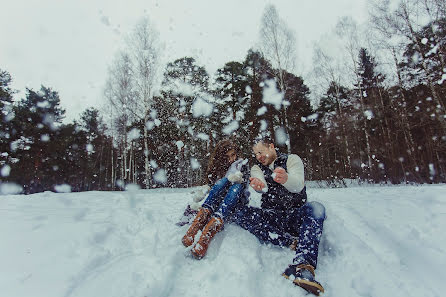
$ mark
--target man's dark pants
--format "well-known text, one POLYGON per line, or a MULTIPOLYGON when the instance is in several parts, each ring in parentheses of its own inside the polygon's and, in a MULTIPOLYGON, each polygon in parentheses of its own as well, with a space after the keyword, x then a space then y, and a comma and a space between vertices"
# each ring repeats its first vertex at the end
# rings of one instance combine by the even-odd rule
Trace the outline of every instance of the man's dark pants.
POLYGON ((252 233, 261 241, 270 243, 281 246, 289 246, 297 236, 298 242, 296 249, 296 254, 293 260, 294 264, 309 264, 316 268, 319 242, 322 234, 323 224, 326 217, 324 206, 318 202, 308 202, 301 207, 285 211, 264 209, 247 206, 242 207, 235 212, 233 219, 238 225, 252 233))

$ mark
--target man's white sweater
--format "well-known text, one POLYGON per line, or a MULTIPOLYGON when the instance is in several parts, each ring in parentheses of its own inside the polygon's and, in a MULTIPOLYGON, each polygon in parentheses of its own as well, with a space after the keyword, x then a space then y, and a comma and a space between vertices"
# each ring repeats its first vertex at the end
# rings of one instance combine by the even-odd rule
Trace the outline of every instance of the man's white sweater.
MULTIPOLYGON (((297 193, 301 192, 305 185, 304 171, 304 167, 303 163, 301 159, 298 155, 293 154, 289 154, 286 165, 287 165, 287 170, 288 177, 287 182, 282 185, 289 191, 293 193, 297 193)), ((266 185, 265 177, 261 169, 258 165, 254 165, 251 169, 251 176, 259 179, 266 185)), ((274 161, 268 167, 273 171, 274 169, 274 161)), ((267 186, 261 191, 267 192, 267 186)))

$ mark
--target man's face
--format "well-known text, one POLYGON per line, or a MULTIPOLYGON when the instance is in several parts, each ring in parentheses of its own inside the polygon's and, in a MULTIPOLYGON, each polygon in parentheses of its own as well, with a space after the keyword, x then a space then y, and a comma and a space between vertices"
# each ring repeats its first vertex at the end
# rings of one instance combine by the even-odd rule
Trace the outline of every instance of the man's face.
POLYGON ((258 143, 253 146, 253 151, 257 160, 263 165, 267 166, 271 164, 276 158, 277 157, 275 149, 274 150, 274 145, 272 144, 267 145, 262 143, 258 143))

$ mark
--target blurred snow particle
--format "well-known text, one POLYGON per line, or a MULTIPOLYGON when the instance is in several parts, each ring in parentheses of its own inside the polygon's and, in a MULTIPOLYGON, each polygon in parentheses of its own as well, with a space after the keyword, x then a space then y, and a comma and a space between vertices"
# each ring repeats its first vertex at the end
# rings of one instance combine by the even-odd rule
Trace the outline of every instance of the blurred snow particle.
POLYGON ((147 129, 148 130, 152 130, 155 125, 156 124, 152 121, 147 121, 145 125, 147 129))
POLYGON ((287 141, 287 135, 285 130, 282 126, 275 131, 275 138, 276 144, 281 145, 285 145, 287 141))
POLYGON ((276 239, 280 236, 276 233, 274 233, 268 232, 269 237, 272 239, 276 239))
POLYGON ((4 165, 1 169, 1 171, 0 172, 2 177, 8 177, 10 175, 11 167, 8 165, 4 165))
POLYGON ((135 184, 128 184, 125 186, 125 190, 127 191, 131 191, 130 192, 139 190, 142 188, 139 185, 135 184))
POLYGON ((117 186, 123 189, 125 186, 125 185, 124 181, 120 180, 117 180, 116 183, 117 186))
POLYGON ((128 132, 128 141, 132 141, 138 139, 140 137, 140 133, 139 129, 135 128, 132 129, 132 130, 128 132))
POLYGON ((443 74, 440 80, 437 81, 438 85, 442 85, 443 83, 446 79, 446 74, 443 74))
MULTIPOLYGON (((15 114, 12 112, 10 112, 6 110, 4 110, 4 112, 8 113, 4 115, 4 119, 7 123, 8 122, 14 119, 15 118, 15 114)), ((6 109, 5 106, 4 109, 6 109)))
POLYGON ((276 87, 276 81, 272 79, 270 80, 265 81, 265 85, 263 88, 263 97, 262 99, 264 103, 271 104, 277 109, 275 110, 280 110, 282 103, 284 95, 283 93, 278 91, 276 87))
POLYGON ((267 107, 266 106, 262 106, 262 107, 258 109, 257 113, 257 117, 258 116, 264 115, 267 111, 267 107))
POLYGON ((247 86, 246 86, 245 90, 247 94, 252 94, 252 89, 249 85, 247 86))
POLYGON ((161 121, 159 119, 155 119, 154 122, 157 127, 161 125, 161 121))
POLYGON ((428 39, 427 38, 423 38, 421 41, 422 44, 426 45, 428 41, 428 39))
POLYGON ((229 124, 224 127, 223 126, 222 132, 227 135, 229 135, 231 134, 239 128, 239 124, 238 121, 234 120, 229 123, 229 124))
POLYGON ((40 108, 45 108, 50 106, 49 102, 46 100, 44 101, 37 102, 37 106, 40 108))
POLYGON ((150 165, 151 167, 156 169, 157 167, 158 169, 158 165, 156 161, 154 160, 150 160, 150 165))
POLYGON ((209 139, 209 135, 208 135, 204 133, 199 133, 198 135, 197 133, 197 138, 202 139, 200 140, 208 141, 209 139))
POLYGON ((71 186, 67 184, 62 184, 60 185, 56 185, 54 188, 56 192, 61 193, 70 193, 71 191, 71 186))
POLYGON ((180 150, 184 147, 184 143, 180 140, 176 142, 176 147, 177 145, 178 150, 180 150))
POLYGON ((174 94, 183 95, 187 97, 195 96, 194 95, 194 88, 192 85, 182 81, 174 81, 173 84, 172 89, 174 93, 174 94))
POLYGON ((50 136, 47 134, 43 134, 42 136, 41 134, 40 140, 43 142, 48 142, 50 140, 50 136))
POLYGON ((267 128, 267 122, 265 120, 261 120, 260 122, 261 126, 260 127, 260 131, 265 131, 267 128))
POLYGON ((199 97, 198 97, 192 105, 191 110, 192 108, 192 113, 195 118, 202 116, 207 117, 211 115, 213 111, 214 107, 213 104, 211 104, 203 99, 199 97))
POLYGON ((86 147, 87 152, 93 152, 94 148, 92 144, 87 144, 86 147))
POLYGON ((154 175, 153 177, 155 181, 155 182, 164 184, 165 182, 166 184, 167 180, 166 171, 163 169, 159 169, 154 175))
POLYGON ((372 111, 371 110, 368 110, 364 111, 364 114, 368 120, 371 120, 374 116, 372 111))
POLYGON ((192 169, 195 170, 200 168, 200 164, 196 158, 191 158, 190 161, 192 169))
POLYGON ((436 173, 435 169, 434 164, 430 163, 429 166, 429 170, 431 177, 435 176, 436 173))
POLYGON ((20 185, 13 183, 0 183, 0 194, 5 195, 12 195, 21 193, 23 189, 20 185))
POLYGON ((100 20, 104 25, 109 26, 110 26, 110 21, 108 17, 103 15, 100 19, 100 20))
POLYGON ((42 122, 48 126, 52 131, 56 130, 57 128, 54 122, 55 122, 55 116, 52 114, 45 114, 43 119, 42 122))

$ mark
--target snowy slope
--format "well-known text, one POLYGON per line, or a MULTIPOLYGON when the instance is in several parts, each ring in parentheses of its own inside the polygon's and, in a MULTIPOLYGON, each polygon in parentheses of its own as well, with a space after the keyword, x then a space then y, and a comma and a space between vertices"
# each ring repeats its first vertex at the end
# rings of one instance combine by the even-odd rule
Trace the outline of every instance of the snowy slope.
MULTIPOLYGON (((213 241, 206 257, 200 261, 192 259, 180 241, 187 227, 175 226, 187 202, 191 201, 191 189, 158 190, 137 190, 122 192, 53 193, 48 192, 26 196, 0 196, 0 296, 15 297, 31 296, 35 297, 88 296, 100 297, 155 296, 242 296, 246 297, 279 296, 307 296, 302 289, 295 287, 280 275, 294 255, 289 249, 260 244, 255 237, 235 225, 228 225, 213 241)), ((323 202, 328 212, 320 249, 317 278, 326 288, 326 296, 351 297, 355 296, 398 297, 445 296, 446 288, 446 185, 432 186, 362 187, 343 189, 308 189, 309 199, 323 202)))

